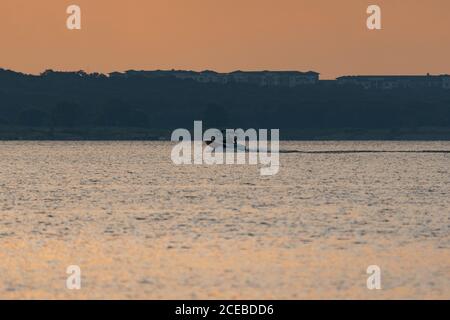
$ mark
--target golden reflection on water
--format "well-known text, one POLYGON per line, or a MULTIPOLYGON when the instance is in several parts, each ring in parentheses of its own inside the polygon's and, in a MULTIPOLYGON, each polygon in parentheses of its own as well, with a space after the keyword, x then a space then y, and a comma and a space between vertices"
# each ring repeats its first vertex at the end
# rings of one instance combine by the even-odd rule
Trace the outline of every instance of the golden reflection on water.
MULTIPOLYGON (((350 298, 374 299, 385 298, 450 298, 450 198, 450 154, 281 154, 281 173, 272 177, 261 177, 255 166, 173 166, 170 161, 171 143, 153 142, 1 142, 0 151, 0 298, 75 298, 212 299, 221 298, 251 299, 350 298), (65 289, 66 267, 75 264, 82 269, 82 290, 74 291, 65 289), (368 290, 366 268, 374 263, 382 269, 382 290, 368 290)), ((367 149, 394 150, 450 149, 449 142, 327 142, 294 142, 281 144, 281 148, 305 150, 367 149)))

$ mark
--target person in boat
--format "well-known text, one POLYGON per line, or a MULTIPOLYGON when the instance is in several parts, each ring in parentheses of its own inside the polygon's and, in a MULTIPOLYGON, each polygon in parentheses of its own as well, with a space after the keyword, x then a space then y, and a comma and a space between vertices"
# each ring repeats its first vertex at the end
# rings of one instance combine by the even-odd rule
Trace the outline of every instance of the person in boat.
MULTIPOLYGON (((222 132, 223 139, 222 144, 223 144, 223 148, 226 149, 227 147, 227 142, 226 133, 224 129, 222 132)), ((234 151, 237 151, 237 141, 238 139, 236 135, 233 138, 233 147, 234 151)), ((211 140, 209 140, 205 141, 206 145, 210 145, 214 143, 217 137, 213 136, 212 135, 211 140)))
MULTIPOLYGON (((227 142, 227 137, 226 130, 222 130, 223 140, 223 144, 224 148, 228 147, 226 146, 227 142)), ((238 137, 235 135, 234 134, 233 141, 233 147, 234 151, 237 151, 237 143, 238 137)))
MULTIPOLYGON (((207 146, 208 144, 208 146, 214 143, 216 139, 215 135, 214 137, 213 135, 210 140, 206 140, 205 142, 207 146)), ((223 147, 226 148, 226 139, 224 136, 222 143, 223 143, 223 147)))
POLYGON ((215 136, 213 136, 212 135, 211 140, 206 140, 205 142, 207 146, 208 144, 208 146, 212 144, 215 140, 215 136))

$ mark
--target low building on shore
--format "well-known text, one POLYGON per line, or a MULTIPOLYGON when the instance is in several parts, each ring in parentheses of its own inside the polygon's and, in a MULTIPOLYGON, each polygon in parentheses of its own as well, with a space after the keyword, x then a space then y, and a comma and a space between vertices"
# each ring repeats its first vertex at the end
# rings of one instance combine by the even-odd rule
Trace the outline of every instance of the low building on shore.
POLYGON ((298 86, 305 85, 317 84, 319 80, 319 73, 311 71, 307 72, 289 71, 264 71, 254 72, 236 71, 227 75, 230 79, 230 81, 234 81, 236 83, 244 83, 255 84, 261 86, 277 86, 294 87, 298 86))
POLYGON ((180 73, 174 70, 173 75, 178 78, 187 79, 189 78, 202 83, 219 83, 223 84, 230 83, 244 83, 271 87, 282 86, 293 87, 302 85, 315 84, 319 82, 319 73, 314 72, 282 71, 236 71, 229 73, 219 73, 207 70, 207 71, 198 72, 180 73))
POLYGON ((344 76, 336 79, 338 84, 343 85, 347 84, 361 86, 367 89, 376 89, 387 90, 401 88, 439 88, 450 89, 450 75, 434 75, 426 74, 428 75, 406 76, 344 76))
POLYGON ((275 87, 279 86, 292 87, 315 84, 319 83, 319 73, 311 71, 307 72, 291 71, 236 71, 229 73, 220 73, 208 70, 199 72, 192 71, 176 70, 137 71, 131 70, 124 73, 113 73, 109 76, 119 77, 120 76, 141 76, 149 78, 168 77, 173 77, 184 80, 188 79, 203 83, 216 83, 220 84, 233 83, 243 83, 252 84, 260 86, 275 87))

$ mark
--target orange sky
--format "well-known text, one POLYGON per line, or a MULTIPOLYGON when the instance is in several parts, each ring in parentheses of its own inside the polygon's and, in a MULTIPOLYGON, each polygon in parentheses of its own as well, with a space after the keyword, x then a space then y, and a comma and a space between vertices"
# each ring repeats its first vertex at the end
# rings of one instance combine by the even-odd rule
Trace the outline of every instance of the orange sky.
POLYGON ((37 73, 49 68, 60 70, 80 70, 104 72, 132 69, 181 69, 229 71, 236 70, 313 70, 321 72, 324 79, 346 74, 405 74, 450 73, 450 0, 211 0, 0 0, 0 67, 32 73, 37 73), (366 9, 369 4, 379 4, 382 9, 383 31, 370 31, 366 29, 366 9), (70 31, 66 29, 66 7, 76 3, 82 7, 82 31, 70 31))

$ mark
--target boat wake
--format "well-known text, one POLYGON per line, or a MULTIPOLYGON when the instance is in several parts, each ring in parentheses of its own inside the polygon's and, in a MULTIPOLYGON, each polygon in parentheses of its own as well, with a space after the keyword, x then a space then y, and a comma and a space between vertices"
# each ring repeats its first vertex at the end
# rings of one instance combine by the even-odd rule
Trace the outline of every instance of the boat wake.
POLYGON ((293 150, 280 150, 279 153, 285 153, 308 154, 344 154, 367 153, 419 153, 446 154, 450 154, 450 150, 323 150, 313 151, 293 150))

